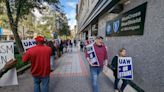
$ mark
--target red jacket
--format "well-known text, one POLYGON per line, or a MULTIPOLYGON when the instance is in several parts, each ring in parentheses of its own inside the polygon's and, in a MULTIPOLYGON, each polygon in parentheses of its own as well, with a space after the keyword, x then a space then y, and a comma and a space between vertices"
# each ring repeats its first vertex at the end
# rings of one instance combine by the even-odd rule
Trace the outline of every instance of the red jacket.
POLYGON ((38 77, 36 76, 43 77, 48 76, 50 73, 50 58, 52 51, 52 49, 50 47, 42 45, 39 45, 35 46, 31 48, 23 55, 22 60, 24 62, 30 61, 31 63, 31 72, 33 76, 38 77))

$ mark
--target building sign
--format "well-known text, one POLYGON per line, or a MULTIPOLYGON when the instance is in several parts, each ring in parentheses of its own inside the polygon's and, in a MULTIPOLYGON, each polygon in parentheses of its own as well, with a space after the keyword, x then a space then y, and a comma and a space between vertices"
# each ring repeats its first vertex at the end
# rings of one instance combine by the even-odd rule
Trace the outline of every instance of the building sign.
POLYGON ((36 41, 33 39, 29 39, 31 40, 22 40, 22 44, 25 51, 26 51, 30 48, 34 46, 36 46, 36 41))
POLYGON ((108 22, 107 21, 106 30, 106 36, 121 36, 136 35, 143 35, 144 30, 145 16, 146 12, 147 2, 129 11, 124 13, 115 19, 108 22))
POLYGON ((124 79, 133 80, 133 72, 132 59, 131 57, 118 57, 118 76, 116 76, 120 79, 124 79))
POLYGON ((92 43, 86 46, 87 52, 87 53, 89 56, 89 58, 93 66, 94 65, 99 66, 99 64, 95 50, 93 44, 95 43, 92 43))
MULTIPOLYGON (((0 43, 0 69, 2 69, 6 63, 7 62, 12 59, 14 59, 14 46, 13 42, 9 42, 5 43, 0 43)), ((18 83, 17 77, 16 68, 12 68, 14 69, 11 69, 0 78, 0 86, 17 85, 18 83)))

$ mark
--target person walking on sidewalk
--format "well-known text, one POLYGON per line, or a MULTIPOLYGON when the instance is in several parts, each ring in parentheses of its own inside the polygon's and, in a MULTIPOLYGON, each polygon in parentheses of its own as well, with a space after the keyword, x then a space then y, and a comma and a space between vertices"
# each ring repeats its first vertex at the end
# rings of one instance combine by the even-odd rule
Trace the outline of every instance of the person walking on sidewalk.
POLYGON ((103 37, 99 36, 97 36, 94 44, 93 45, 95 51, 96 57, 97 55, 97 60, 99 64, 100 65, 95 65, 95 62, 93 65, 92 63, 89 55, 86 51, 86 56, 88 63, 89 61, 90 68, 91 78, 92 84, 92 88, 93 92, 99 92, 98 83, 98 77, 101 72, 102 72, 104 64, 105 65, 107 65, 107 51, 105 45, 103 43, 103 37))
POLYGON ((37 43, 37 45, 33 47, 28 50, 27 51, 23 56, 22 59, 23 62, 27 62, 30 61, 31 65, 31 72, 33 77, 34 83, 34 92, 49 92, 49 81, 50 77, 49 79, 50 71, 50 58, 52 53, 52 49, 49 47, 44 45, 44 37, 40 36, 37 36, 35 39, 37 43), (42 84, 42 86, 40 89, 40 84, 42 84))
POLYGON ((81 39, 80 44, 80 51, 82 51, 83 53, 84 43, 81 39))
MULTIPOLYGON (((117 72, 118 62, 117 64, 118 60, 118 57, 126 57, 126 49, 125 48, 121 48, 118 53, 118 55, 114 56, 111 63, 111 67, 113 71, 115 79, 114 84, 114 86, 115 92, 119 92, 118 85, 120 79, 117 78, 117 72)), ((123 83, 120 89, 121 92, 123 92, 123 91, 126 86, 128 81, 124 79, 122 79, 123 81, 123 83)))
POLYGON ((48 41, 47 43, 47 47, 48 45, 52 50, 51 58, 50 59, 51 71, 54 71, 55 69, 55 57, 57 50, 54 45, 52 41, 48 41))

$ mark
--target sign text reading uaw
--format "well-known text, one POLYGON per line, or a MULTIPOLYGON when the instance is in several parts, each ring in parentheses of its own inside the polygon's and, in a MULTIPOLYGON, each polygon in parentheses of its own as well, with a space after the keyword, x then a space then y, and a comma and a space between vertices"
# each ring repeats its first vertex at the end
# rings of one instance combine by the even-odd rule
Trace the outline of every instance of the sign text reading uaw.
POLYGON ((22 40, 22 44, 25 51, 26 51, 30 48, 34 46, 36 46, 36 41, 34 39, 31 39, 27 40, 22 40))
POLYGON ((133 72, 132 59, 131 57, 119 57, 118 60, 118 78, 123 79, 133 80, 133 72))

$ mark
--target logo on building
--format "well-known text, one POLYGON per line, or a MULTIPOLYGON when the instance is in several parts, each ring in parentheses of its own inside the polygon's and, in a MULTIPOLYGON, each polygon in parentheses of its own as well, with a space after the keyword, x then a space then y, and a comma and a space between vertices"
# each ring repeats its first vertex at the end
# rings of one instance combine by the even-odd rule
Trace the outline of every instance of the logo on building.
POLYGON ((146 14, 147 2, 144 3, 126 12, 122 13, 117 17, 112 20, 110 20, 107 22, 106 31, 106 36, 124 36, 139 35, 143 35, 144 31, 145 16, 146 14), (111 27, 113 28, 110 28, 111 27))
POLYGON ((108 35, 112 33, 112 28, 110 23, 109 25, 108 23, 107 28, 106 34, 108 35))
POLYGON ((120 21, 118 20, 114 22, 113 25, 114 32, 117 33, 119 31, 120 21))

